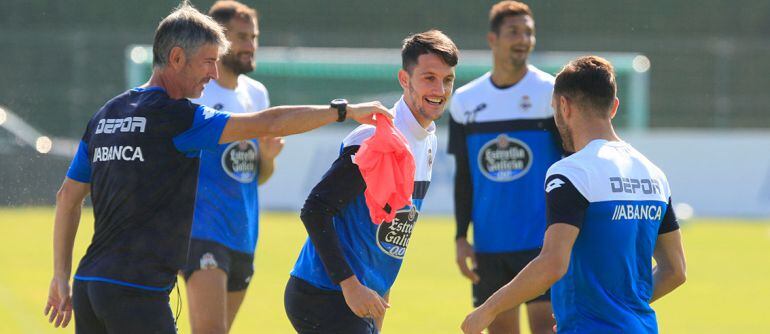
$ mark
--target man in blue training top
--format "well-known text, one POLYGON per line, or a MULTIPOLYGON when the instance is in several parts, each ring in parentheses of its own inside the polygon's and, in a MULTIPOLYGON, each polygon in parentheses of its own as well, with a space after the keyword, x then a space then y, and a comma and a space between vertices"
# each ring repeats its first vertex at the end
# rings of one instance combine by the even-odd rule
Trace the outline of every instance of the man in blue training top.
MULTIPOLYGON (((253 263, 258 234, 259 207, 257 186, 263 184, 273 174, 274 160, 283 147, 282 138, 263 137, 220 145, 214 150, 201 151, 197 194, 188 260, 183 272, 186 282, 191 329, 193 333, 223 333, 229 330, 241 305, 254 272, 253 263)), ((219 78, 211 81, 205 86, 201 98, 192 101, 195 103, 237 114, 259 111, 269 107, 268 92, 263 84, 245 75, 255 69, 255 55, 259 30, 256 10, 236 1, 227 0, 214 2, 207 15, 222 25, 230 45, 229 52, 218 61, 219 78)))
MULTIPOLYGON (((462 274, 472 281, 473 306, 477 307, 520 272, 540 252, 546 227, 545 216, 545 198, 532 195, 540 192, 548 168, 563 155, 550 104, 553 87, 554 77, 528 63, 528 59, 536 44, 534 15, 526 4, 515 1, 501 1, 490 8, 487 38, 494 60, 492 70, 455 91, 450 107, 449 152, 455 156, 456 168, 454 195, 456 230, 456 262, 462 274), (471 223, 473 227, 473 243, 469 242, 467 233, 471 223)), ((550 294, 546 292, 527 302, 527 316, 532 334, 551 333, 553 324, 550 294)), ((490 334, 518 334, 520 325, 518 307, 499 314, 488 328, 490 334)))
POLYGON ((574 60, 565 66, 556 78, 552 103, 556 113, 556 122, 566 150, 577 152, 556 163, 549 169, 545 183, 548 227, 542 252, 510 282, 499 290, 465 319, 461 327, 465 333, 479 333, 499 314, 537 296, 552 286, 552 300, 558 333, 658 333, 656 315, 650 304, 680 286, 685 281, 685 260, 678 223, 671 204, 671 194, 665 174, 644 156, 617 136, 611 123, 619 104, 616 94, 615 74, 612 65, 602 57, 589 56, 574 60))
POLYGON ((389 111, 376 102, 349 106, 345 109, 322 106, 274 107, 258 113, 230 114, 192 103, 187 98, 199 97, 205 84, 218 76, 216 62, 229 46, 220 25, 185 2, 159 23, 153 45, 153 73, 148 83, 120 94, 106 103, 90 120, 63 184, 58 193, 54 229, 54 272, 45 311, 55 326, 67 326, 74 311, 77 333, 176 333, 175 324, 168 302, 168 295, 174 285, 177 272, 185 263, 190 237, 201 149, 216 149, 217 144, 265 136, 280 136, 304 132, 347 117, 366 123, 373 123, 373 113, 390 116, 389 111), (94 207, 95 223, 92 241, 78 267, 70 296, 70 280, 73 244, 80 217, 82 203, 90 191, 94 207))
POLYGON ((355 334, 376 333, 381 329, 388 304, 388 293, 398 274, 424 198, 430 182, 432 166, 436 150, 435 121, 442 115, 452 91, 458 57, 457 48, 449 38, 439 31, 433 30, 410 36, 404 40, 402 51, 402 68, 397 75, 404 95, 393 108, 395 115, 394 124, 408 141, 416 166, 412 205, 397 209, 395 220, 377 225, 372 223, 364 196, 366 185, 353 158, 363 141, 374 134, 374 126, 360 126, 344 139, 340 155, 309 195, 302 210, 301 218, 309 234, 293 270, 285 291, 285 306, 288 317, 297 332, 303 333, 355 334))

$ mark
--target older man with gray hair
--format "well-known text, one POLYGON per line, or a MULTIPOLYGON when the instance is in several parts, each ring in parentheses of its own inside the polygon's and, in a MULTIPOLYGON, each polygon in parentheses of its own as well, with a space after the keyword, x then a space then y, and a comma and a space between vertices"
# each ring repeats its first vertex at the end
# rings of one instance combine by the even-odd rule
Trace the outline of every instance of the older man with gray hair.
POLYGON ((62 186, 58 193, 54 229, 54 272, 45 311, 55 326, 67 326, 74 310, 77 333, 176 333, 175 322, 168 302, 177 272, 184 264, 189 243, 201 150, 214 149, 218 144, 264 136, 282 136, 304 132, 349 117, 361 123, 372 123, 375 112, 392 117, 379 102, 351 105, 338 101, 329 106, 289 106, 269 108, 261 112, 232 115, 189 102, 188 98, 200 97, 204 84, 218 77, 216 62, 227 50, 229 45, 220 25, 184 2, 160 23, 156 31, 153 48, 153 73, 148 83, 129 90, 108 101, 90 120, 62 186), (71 294, 70 283, 73 244, 81 214, 81 204, 90 191, 94 207, 95 227, 93 239, 75 274, 71 294))

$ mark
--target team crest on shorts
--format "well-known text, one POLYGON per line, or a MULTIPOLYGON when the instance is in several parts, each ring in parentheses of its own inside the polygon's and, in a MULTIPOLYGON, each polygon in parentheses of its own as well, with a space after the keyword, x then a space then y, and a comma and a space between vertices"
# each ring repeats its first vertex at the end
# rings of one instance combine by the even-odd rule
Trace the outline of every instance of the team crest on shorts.
POLYGON ((258 149, 256 144, 252 141, 244 141, 234 142, 228 145, 222 154, 221 162, 223 170, 233 179, 241 183, 248 183, 253 182, 257 175, 258 149))
POLYGON ((506 182, 518 179, 526 174, 531 166, 532 162, 532 152, 526 143, 517 139, 509 137, 505 134, 500 135, 484 144, 479 152, 478 159, 479 168, 483 175, 492 181, 501 182, 506 182))
POLYGON ((200 268, 203 269, 213 269, 218 268, 218 264, 213 254, 209 252, 202 255, 200 259, 200 268))
POLYGON ((392 222, 384 222, 378 225, 376 234, 377 240, 377 244, 381 251, 390 256, 397 259, 403 259, 416 221, 419 213, 414 206, 397 211, 396 216, 392 222))

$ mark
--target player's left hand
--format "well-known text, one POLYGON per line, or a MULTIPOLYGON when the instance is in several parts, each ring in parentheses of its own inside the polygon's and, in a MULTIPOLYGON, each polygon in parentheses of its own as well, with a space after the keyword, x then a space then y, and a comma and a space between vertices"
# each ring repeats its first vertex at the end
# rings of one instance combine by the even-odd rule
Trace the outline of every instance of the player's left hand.
POLYGON ((44 313, 44 315, 49 315, 49 323, 53 323, 56 328, 60 326, 63 328, 67 327, 72 317, 72 306, 70 292, 70 287, 68 279, 65 279, 54 277, 51 282, 49 289, 49 294, 44 313))
POLYGON ((469 314, 465 319, 461 326, 461 328, 465 334, 480 334, 484 329, 488 327, 495 318, 495 316, 490 310, 486 308, 482 305, 469 314))
POLYGON ((278 155, 279 155, 285 143, 283 137, 260 137, 258 141, 259 143, 260 157, 266 159, 274 159, 278 155))

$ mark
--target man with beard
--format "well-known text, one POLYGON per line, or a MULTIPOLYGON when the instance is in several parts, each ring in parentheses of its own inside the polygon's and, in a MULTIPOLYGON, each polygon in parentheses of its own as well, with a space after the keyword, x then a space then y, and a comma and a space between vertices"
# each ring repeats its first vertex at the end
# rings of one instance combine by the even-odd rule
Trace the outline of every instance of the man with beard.
POLYGON ((395 114, 394 125, 406 139, 415 163, 414 187, 411 204, 401 208, 388 208, 397 212, 394 220, 373 224, 367 207, 364 193, 366 185, 360 171, 353 158, 364 140, 372 136, 376 129, 371 126, 358 127, 344 139, 339 157, 311 192, 302 210, 301 218, 309 235, 301 251, 285 290, 285 308, 290 321, 298 333, 349 334, 377 333, 381 329, 388 304, 389 291, 395 280, 404 258, 405 252, 430 182, 432 166, 436 150, 435 120, 441 117, 452 91, 458 55, 457 46, 445 35, 436 29, 410 36, 404 40, 402 51, 402 68, 398 73, 398 80, 403 90, 403 96, 393 108, 395 114))
POLYGON ((614 69, 608 61, 599 57, 589 56, 570 61, 556 77, 552 103, 556 113, 556 122, 566 150, 577 152, 550 167, 544 184, 547 206, 547 228, 542 252, 511 281, 470 314, 461 325, 465 334, 478 334, 498 315, 540 295, 551 288, 558 333, 618 333, 645 334, 658 332, 655 312, 649 304, 672 291, 685 281, 685 260, 678 223, 671 202, 671 192, 665 174, 642 154, 618 137, 612 124, 619 104, 614 69))
MULTIPOLYGON (((530 261, 538 254, 542 245, 545 228, 545 200, 539 193, 548 167, 562 157, 562 152, 554 122, 550 101, 554 77, 530 65, 527 60, 535 45, 535 29, 533 15, 527 5, 514 1, 502 1, 491 8, 489 19, 490 27, 487 37, 494 59, 492 71, 458 89, 454 94, 450 108, 449 153, 455 155, 456 169, 455 184, 456 262, 462 274, 472 281, 473 304, 478 307, 493 293, 514 277, 530 261), (467 240, 468 226, 473 222, 474 245, 467 240)), ((527 303, 530 327, 533 333, 549 333, 553 325, 548 291, 527 303)), ((519 308, 514 308, 499 315, 489 327, 489 333, 519 333, 519 308)))
MULTIPOLYGON (((267 181, 273 173, 274 159, 284 146, 281 138, 262 137, 257 140, 249 140, 220 145, 214 150, 203 150, 199 158, 201 164, 188 260, 182 272, 186 281, 192 333, 225 333, 230 329, 241 304, 254 271, 253 264, 258 234, 259 207, 257 186, 267 181)), ((218 1, 211 6, 208 15, 225 28, 225 34, 231 46, 229 52, 218 61, 219 78, 211 81, 206 85, 201 97, 192 102, 233 113, 245 113, 259 111, 270 107, 267 91, 262 84, 245 75, 255 69, 255 53, 258 43, 258 19, 256 10, 235 1, 218 1)))

